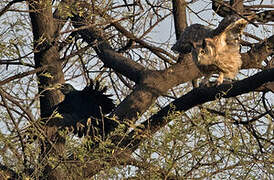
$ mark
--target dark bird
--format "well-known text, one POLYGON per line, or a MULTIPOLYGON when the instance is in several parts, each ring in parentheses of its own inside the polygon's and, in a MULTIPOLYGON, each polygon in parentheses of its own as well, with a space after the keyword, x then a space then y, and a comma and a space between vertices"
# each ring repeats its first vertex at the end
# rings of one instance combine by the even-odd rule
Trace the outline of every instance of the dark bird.
POLYGON ((60 90, 65 96, 64 100, 58 104, 53 108, 53 112, 60 114, 62 116, 53 116, 52 120, 49 120, 49 126, 52 123, 60 128, 69 128, 73 129, 74 134, 78 134, 79 138, 85 135, 94 135, 94 130, 97 129, 101 133, 102 129, 106 129, 114 123, 109 120, 103 116, 107 114, 113 110, 115 106, 110 96, 105 94, 107 88, 105 87, 101 89, 98 81, 96 84, 91 84, 80 91, 76 90, 73 86, 69 84, 65 84, 61 86, 60 90))

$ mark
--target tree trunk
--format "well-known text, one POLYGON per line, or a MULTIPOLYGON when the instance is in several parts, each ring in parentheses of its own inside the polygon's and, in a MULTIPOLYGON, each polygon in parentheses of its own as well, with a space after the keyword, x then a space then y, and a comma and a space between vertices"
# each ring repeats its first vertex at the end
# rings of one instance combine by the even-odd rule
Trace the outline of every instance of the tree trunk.
MULTIPOLYGON (((56 89, 56 85, 64 83, 64 75, 62 71, 62 62, 59 61, 60 58, 58 50, 58 45, 56 39, 57 36, 56 31, 56 25, 54 20, 52 11, 51 0, 33 0, 29 2, 30 15, 32 26, 34 46, 34 59, 36 68, 47 66, 46 70, 42 72, 37 73, 38 83, 38 93, 39 91, 41 118, 43 119, 49 117, 51 112, 51 109, 62 100, 63 96, 60 91, 56 89)), ((64 143, 56 143, 54 147, 54 151, 52 151, 51 140, 52 142, 56 141, 56 135, 57 130, 53 127, 45 127, 45 136, 46 141, 41 142, 41 153, 40 160, 45 167, 44 173, 43 177, 48 177, 48 179, 61 179, 61 173, 56 170, 52 171, 52 169, 47 163, 47 157, 51 152, 58 151, 57 153, 62 152, 64 143)))

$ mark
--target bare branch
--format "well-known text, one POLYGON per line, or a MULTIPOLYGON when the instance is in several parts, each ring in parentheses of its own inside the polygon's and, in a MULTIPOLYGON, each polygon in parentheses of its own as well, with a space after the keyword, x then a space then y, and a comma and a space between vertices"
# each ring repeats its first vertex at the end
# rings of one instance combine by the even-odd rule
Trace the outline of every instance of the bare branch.
POLYGON ((179 39, 180 36, 183 31, 187 26, 186 15, 186 5, 187 5, 185 1, 183 0, 173 0, 172 2, 173 8, 174 24, 175 25, 176 39, 179 39))
POLYGON ((160 128, 165 126, 171 120, 167 121, 165 117, 166 117, 170 111, 186 111, 193 107, 197 105, 203 104, 203 103, 215 100, 217 98, 228 98, 237 96, 249 92, 254 91, 265 83, 274 81, 274 68, 265 70, 254 75, 250 77, 234 83, 230 84, 223 84, 219 86, 215 87, 205 88, 195 88, 190 92, 177 99, 154 115, 148 120, 141 124, 143 125, 135 131, 133 131, 129 134, 128 138, 125 139, 121 145, 123 147, 127 147, 132 148, 132 151, 136 150, 140 142, 141 142, 145 139, 131 138, 134 136, 149 132, 149 134, 153 134, 157 132, 160 128))
MULTIPOLYGON (((129 159, 129 155, 135 151, 139 147, 140 143, 144 142, 146 139, 150 138, 152 134, 156 133, 161 128, 171 121, 171 119, 164 118, 172 111, 186 111, 195 106, 207 102, 215 100, 219 98, 228 98, 254 91, 265 83, 274 81, 274 68, 265 70, 243 80, 230 84, 223 84, 219 86, 215 87, 205 88, 197 88, 177 99, 165 107, 156 114, 154 115, 148 120, 143 123, 125 137, 124 136, 120 139, 116 136, 112 139, 114 143, 117 143, 122 150, 117 153, 120 157, 128 157, 123 160, 129 159)), ((92 165, 88 168, 85 169, 85 171, 92 176, 98 172, 102 169, 104 165, 97 163, 96 165, 92 165)), ((115 162, 116 157, 108 160, 111 164, 115 162)))
POLYGON ((17 74, 4 80, 0 81, 0 86, 1 86, 5 84, 10 82, 11 81, 16 80, 14 79, 19 79, 29 75, 33 74, 46 70, 46 68, 49 66, 42 66, 44 67, 40 67, 30 71, 17 74))
POLYGON ((10 2, 0 11, 0 17, 6 12, 7 12, 10 7, 14 4, 16 3, 26 1, 24 0, 14 0, 10 2))
MULTIPOLYGON (((112 68, 117 72, 124 75, 135 82, 137 82, 140 80, 141 74, 144 69, 144 67, 130 59, 125 57, 118 53, 114 51, 111 47, 103 37, 103 33, 99 30, 92 27, 89 28, 80 30, 79 33, 85 41, 93 47, 97 53, 97 54, 102 61, 103 61, 105 66, 112 68)), ((78 22, 84 22, 83 18, 79 17, 81 16, 73 15, 75 16, 71 19, 74 21, 74 27, 78 28, 85 24, 81 24, 78 22)))

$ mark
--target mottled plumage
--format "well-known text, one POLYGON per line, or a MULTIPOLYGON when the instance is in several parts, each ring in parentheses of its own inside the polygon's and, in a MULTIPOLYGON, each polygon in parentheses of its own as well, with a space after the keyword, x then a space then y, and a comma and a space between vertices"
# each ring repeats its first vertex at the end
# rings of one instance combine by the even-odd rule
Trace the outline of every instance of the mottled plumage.
POLYGON ((240 52, 240 43, 239 41, 244 29, 248 23, 245 19, 236 17, 237 16, 231 16, 222 21, 217 29, 211 30, 202 25, 195 24, 188 27, 182 34, 180 38, 171 50, 185 54, 186 53, 192 52, 192 56, 195 63, 202 73, 203 72, 206 76, 210 76, 214 72, 218 71, 219 75, 217 80, 217 84, 222 84, 224 77, 232 79, 235 77, 241 67, 242 64, 240 52))
POLYGON ((220 34, 212 38, 207 38, 197 43, 193 43, 194 49, 192 50, 192 54, 194 62, 199 66, 209 65, 213 65, 217 67, 219 72, 219 76, 217 80, 217 85, 223 83, 224 76, 225 77, 230 79, 234 79, 238 72, 241 67, 242 63, 240 52, 240 42, 239 44, 240 37, 243 31, 248 22, 244 19, 240 19, 235 22, 231 24, 220 34))

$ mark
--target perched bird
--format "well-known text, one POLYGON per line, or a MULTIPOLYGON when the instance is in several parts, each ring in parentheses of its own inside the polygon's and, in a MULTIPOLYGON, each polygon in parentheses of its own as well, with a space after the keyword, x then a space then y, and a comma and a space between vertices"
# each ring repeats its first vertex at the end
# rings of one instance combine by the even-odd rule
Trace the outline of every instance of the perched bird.
POLYGON ((52 121, 54 124, 60 128, 66 128, 64 127, 72 128, 74 133, 81 137, 84 135, 95 135, 91 128, 96 128, 100 131, 107 128, 112 125, 111 120, 105 118, 104 115, 109 113, 113 110, 115 106, 110 96, 105 94, 107 87, 100 89, 99 81, 94 85, 93 83, 86 87, 80 91, 76 90, 73 86, 69 84, 65 84, 61 86, 60 90, 65 96, 64 100, 58 104, 53 108, 53 112, 58 113, 63 117, 56 116, 59 118, 54 117, 52 121))
POLYGON ((191 53, 191 52, 193 48, 193 42, 200 42, 198 41, 205 39, 203 38, 209 37, 212 30, 212 29, 200 24, 192 24, 184 29, 183 33, 180 36, 180 37, 170 50, 174 51, 176 53, 180 53, 184 54, 191 53))
POLYGON ((185 54, 191 52, 193 60, 201 72, 205 74, 206 78, 204 79, 207 80, 215 72, 219 72, 219 76, 217 80, 217 85, 222 84, 224 78, 234 79, 236 75, 241 67, 242 64, 240 52, 240 38, 242 34, 244 29, 248 23, 248 21, 235 15, 224 18, 224 19, 216 29, 211 30, 206 27, 202 25, 196 24, 190 26, 184 31, 179 39, 176 43, 172 48, 173 51, 185 54))

